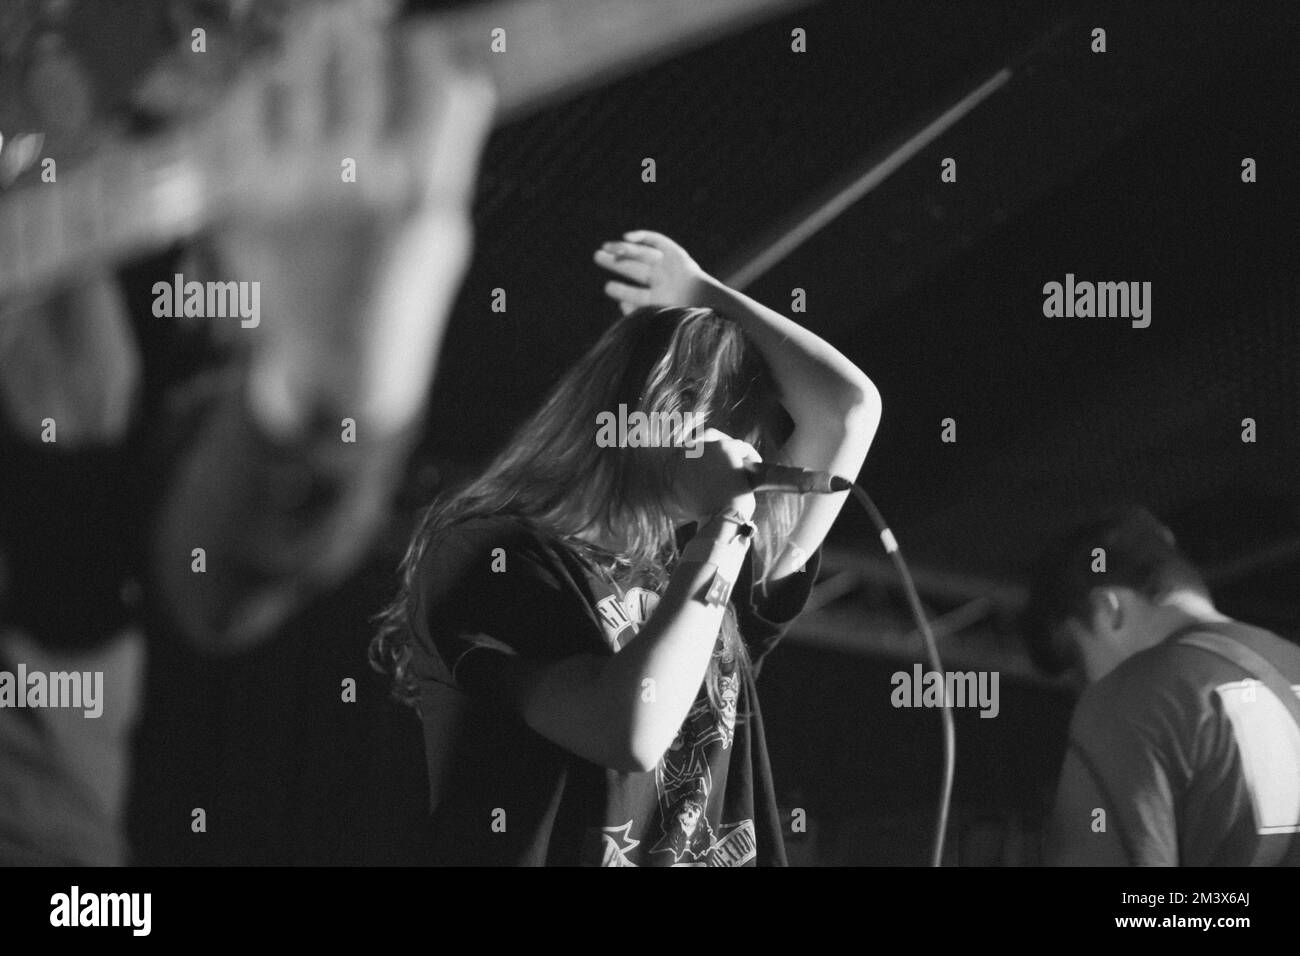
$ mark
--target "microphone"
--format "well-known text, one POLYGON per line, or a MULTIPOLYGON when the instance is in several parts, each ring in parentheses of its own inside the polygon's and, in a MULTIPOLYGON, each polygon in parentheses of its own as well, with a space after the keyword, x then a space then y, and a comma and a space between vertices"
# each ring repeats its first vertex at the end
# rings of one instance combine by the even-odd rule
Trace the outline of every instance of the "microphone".
POLYGON ((851 490, 853 482, 828 472, 807 470, 795 467, 757 462, 747 462, 745 466, 750 486, 754 492, 769 491, 827 494, 851 490))

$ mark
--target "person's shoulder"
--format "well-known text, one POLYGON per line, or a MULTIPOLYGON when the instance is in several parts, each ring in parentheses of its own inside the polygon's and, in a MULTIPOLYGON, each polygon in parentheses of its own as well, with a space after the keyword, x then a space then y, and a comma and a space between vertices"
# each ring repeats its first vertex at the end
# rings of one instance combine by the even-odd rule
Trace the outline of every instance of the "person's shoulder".
POLYGON ((419 561, 418 574, 422 577, 444 578, 448 576, 459 577, 476 569, 487 573, 492 557, 503 554, 515 555, 533 550, 536 544, 536 537, 523 522, 506 515, 481 515, 457 519, 435 530, 424 545, 419 561))
POLYGON ((1164 641, 1128 657, 1106 675, 1086 688, 1079 700, 1075 716, 1078 723, 1129 721, 1193 710, 1208 686, 1207 662, 1193 649, 1174 641, 1164 641))
POLYGON ((506 513, 469 516, 457 520, 440 530, 429 542, 421 565, 446 575, 448 568, 459 574, 467 570, 516 580, 520 571, 553 584, 557 563, 554 537, 525 518, 506 513))
POLYGON ((1102 699, 1111 699, 1146 695, 1158 687, 1177 682, 1179 662, 1178 649, 1163 643, 1145 649, 1126 658, 1100 679, 1089 686, 1084 696, 1102 699))
POLYGON ((563 580, 543 533, 526 521, 510 515, 494 514, 465 517, 438 529, 426 543, 414 571, 412 588, 423 614, 437 608, 444 614, 450 614, 452 609, 484 601, 513 600, 526 593, 535 598, 563 590, 563 580))
POLYGON ((438 537, 439 543, 456 545, 465 549, 475 550, 485 547, 505 547, 509 548, 532 547, 543 543, 543 535, 527 521, 515 515, 500 513, 468 516, 452 523, 442 530, 438 537))

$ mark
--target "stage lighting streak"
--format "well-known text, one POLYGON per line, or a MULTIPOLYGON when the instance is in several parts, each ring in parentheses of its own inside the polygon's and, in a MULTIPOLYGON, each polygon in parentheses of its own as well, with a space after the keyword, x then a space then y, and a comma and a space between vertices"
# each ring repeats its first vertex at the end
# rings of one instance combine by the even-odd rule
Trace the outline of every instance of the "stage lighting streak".
POLYGON ((851 183, 764 247, 724 280, 732 288, 743 289, 760 277, 875 188, 1010 80, 1013 71, 1003 68, 962 98, 868 169, 851 183))

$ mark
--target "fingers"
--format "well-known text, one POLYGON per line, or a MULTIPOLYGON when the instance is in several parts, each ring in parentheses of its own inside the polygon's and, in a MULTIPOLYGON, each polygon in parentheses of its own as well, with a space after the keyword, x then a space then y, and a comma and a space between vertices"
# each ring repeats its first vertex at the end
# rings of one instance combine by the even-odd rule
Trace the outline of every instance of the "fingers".
POLYGON ((603 248, 596 251, 593 258, 597 264, 609 270, 643 285, 649 284, 652 273, 652 267, 644 262, 631 259, 621 259, 613 253, 603 248))
POLYGON ((376 5, 343 4, 304 10, 301 32, 305 39, 301 49, 290 48, 291 58, 296 54, 295 65, 286 79, 296 106, 294 119, 302 125, 294 131, 303 138, 342 137, 367 145, 383 129, 387 103, 396 92, 406 88, 391 52, 385 29, 389 17, 376 5))
POLYGON ((635 308, 647 306, 654 304, 649 290, 615 281, 605 283, 604 290, 605 294, 625 305, 629 305, 635 308))
POLYGON ((714 427, 709 427, 702 430, 697 437, 696 441, 725 443, 724 447, 730 452, 736 453, 741 461, 752 461, 761 463, 763 459, 758 451, 749 443, 741 439, 737 439, 714 427))
POLYGON ((617 259, 627 259, 643 262, 649 265, 657 264, 663 260, 663 252, 648 245, 630 242, 611 241, 602 244, 601 250, 609 252, 617 259))
POLYGON ((484 75, 454 72, 430 63, 420 65, 424 102, 415 110, 405 138, 417 178, 422 178, 424 197, 467 207, 470 202, 482 149, 491 131, 496 102, 496 90, 484 75), (441 71, 435 81, 433 70, 441 71))
POLYGON ((327 108, 320 91, 329 87, 328 78, 336 64, 332 54, 336 49, 335 22, 339 18, 337 9, 322 8, 303 11, 296 15, 291 24, 293 40, 287 45, 282 59, 275 64, 269 104, 274 135, 278 143, 312 141, 320 135, 327 122, 327 108))
MULTIPOLYGON (((598 265, 643 286, 651 284, 655 268, 663 258, 662 252, 649 246, 632 242, 606 242, 594 253, 593 258, 598 265)), ((647 290, 617 282, 609 282, 605 287, 606 294, 619 301, 624 315, 628 314, 636 308, 655 303, 648 297, 647 290)))
MULTIPOLYGON (((283 53, 273 60, 265 78, 250 82, 240 110, 257 119, 258 141, 231 160, 248 168, 249 182, 279 196, 313 181, 320 160, 328 158, 335 185, 342 157, 354 160, 360 185, 356 190, 331 192, 331 197, 351 193, 377 206, 394 205, 404 208, 432 200, 462 202, 473 184, 480 149, 491 127, 496 93, 486 75, 456 65, 445 37, 425 26, 389 32, 389 0, 358 0, 354 3, 312 5, 298 14, 283 53)), ((234 115, 212 137, 219 143, 247 141, 245 116, 234 115)))
POLYGON ((743 460, 749 462, 762 463, 763 459, 759 452, 750 444, 741 440, 737 440, 743 460))
POLYGON ((663 260, 663 251, 653 246, 648 246, 641 242, 606 242, 601 248, 609 251, 620 259, 637 259, 645 263, 656 263, 663 260))
POLYGON ((648 230, 635 230, 624 234, 623 238, 631 242, 646 245, 662 252, 677 247, 676 243, 668 237, 660 233, 648 230))
POLYGON ((392 55, 382 31, 353 11, 353 17, 359 22, 349 25, 351 29, 336 32, 333 39, 326 103, 331 112, 329 130, 334 135, 344 135, 367 144, 382 132, 386 113, 384 89, 394 65, 392 55))

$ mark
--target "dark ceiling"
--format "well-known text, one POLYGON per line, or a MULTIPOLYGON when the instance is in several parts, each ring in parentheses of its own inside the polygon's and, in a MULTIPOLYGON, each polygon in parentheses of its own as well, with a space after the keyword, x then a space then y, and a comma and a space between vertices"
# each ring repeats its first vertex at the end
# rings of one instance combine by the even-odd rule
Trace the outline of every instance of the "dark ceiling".
MULTIPOLYGON (((886 416, 863 475, 921 576, 961 576, 949 605, 991 586, 1018 583, 1047 538, 1108 502, 1142 500, 1169 519, 1189 550, 1214 574, 1229 608, 1293 632, 1300 608, 1300 492, 1296 479, 1300 428, 1297 323, 1294 69, 1287 66, 1295 16, 1277 4, 958 4, 824 2, 687 54, 497 130, 487 149, 475 213, 479 247, 455 314, 435 396, 429 453, 453 474, 484 460, 614 315, 589 255, 598 243, 633 227, 655 228, 677 238, 710 270, 724 273, 938 112, 1005 65, 1013 79, 954 128, 748 289, 779 309, 788 308, 792 287, 808 290, 807 324, 852 357, 882 388, 886 416), (1081 279, 1151 281, 1154 321, 1140 330, 1119 319, 1047 319, 1042 314, 1042 285, 1070 273, 1081 279), (940 183, 940 158, 957 159, 958 183, 940 183), (1239 181, 1243 156, 1258 160, 1259 182, 1239 181), (808 53, 790 53, 792 27, 807 30, 808 53), (1108 53, 1090 53, 1090 31, 1107 29, 1108 53), (491 312, 491 289, 507 289, 508 313, 491 312), (957 420, 957 443, 940 442, 940 421, 957 420), (656 159, 658 182, 641 183, 640 162, 656 159), (1245 417, 1257 421, 1258 441, 1240 441, 1245 417)), ((874 550, 865 520, 847 512, 832 538, 843 561, 874 550)))
MULTIPOLYGON (((972 89, 1005 68, 1009 82, 746 290, 779 309, 788 307, 792 288, 806 289, 808 312, 798 317, 852 357, 881 386, 885 419, 862 476, 892 523, 937 613, 991 592, 1013 594, 1046 539, 1100 507, 1120 500, 1145 502, 1167 518, 1211 576, 1229 610, 1293 633, 1300 615, 1300 399, 1294 235, 1297 218, 1294 38, 1300 35, 1295 4, 1210 2, 1078 3, 824 0, 718 40, 499 127, 486 148, 474 212, 478 247, 454 313, 434 396, 429 434, 414 473, 455 479, 483 462, 615 315, 590 254, 600 242, 631 228, 655 228, 681 241, 707 269, 726 275, 972 89), (1084 279, 1153 282, 1153 325, 1134 330, 1121 320, 1044 318, 1041 287, 1068 274, 1084 279), (1259 182, 1239 181, 1243 156, 1257 159, 1259 182), (957 160, 958 182, 939 181, 943 157, 957 160), (1107 29, 1107 53, 1089 50, 1094 27, 1107 29), (789 49, 794 27, 807 31, 807 53, 789 49), (957 443, 939 441, 945 418, 957 421, 957 443), (657 183, 639 178, 644 157, 657 161, 657 183), (1257 420, 1257 442, 1239 440, 1246 417, 1257 420), (495 288, 507 290, 508 312, 490 310, 495 288)), ((126 0, 112 5, 79 4, 73 41, 125 48, 168 34, 154 0, 126 0)), ((894 580, 863 518, 850 507, 832 536, 831 570, 874 563, 869 576, 883 586, 894 580)), ((105 90, 122 88, 134 56, 98 60, 105 90)), ((411 0, 417 14, 478 5, 411 0)), ((433 485, 418 481, 406 497, 408 515, 433 485)))

